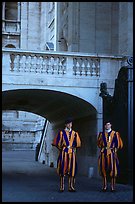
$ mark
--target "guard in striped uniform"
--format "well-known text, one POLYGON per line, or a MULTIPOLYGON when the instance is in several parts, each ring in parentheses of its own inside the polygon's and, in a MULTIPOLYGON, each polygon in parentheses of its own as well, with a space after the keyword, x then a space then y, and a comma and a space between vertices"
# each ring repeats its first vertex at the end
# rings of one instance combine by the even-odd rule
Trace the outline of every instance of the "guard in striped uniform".
POLYGON ((100 152, 98 160, 98 165, 99 173, 103 178, 103 186, 102 190, 105 191, 107 190, 107 176, 109 175, 111 178, 111 191, 114 192, 115 190, 115 186, 116 178, 119 174, 119 161, 117 153, 117 150, 122 148, 123 147, 123 143, 119 133, 111 129, 111 124, 109 121, 105 123, 105 130, 104 132, 100 132, 98 136, 97 144, 100 149, 100 152))
POLYGON ((54 139, 52 145, 57 147, 59 150, 59 154, 57 162, 57 172, 60 177, 60 192, 63 192, 64 190, 64 179, 65 175, 68 175, 68 182, 69 184, 68 189, 70 192, 74 192, 75 190, 75 176, 77 172, 77 166, 76 153, 76 149, 81 146, 81 141, 78 132, 72 130, 72 119, 67 119, 65 122, 65 129, 59 131, 55 138, 54 139))

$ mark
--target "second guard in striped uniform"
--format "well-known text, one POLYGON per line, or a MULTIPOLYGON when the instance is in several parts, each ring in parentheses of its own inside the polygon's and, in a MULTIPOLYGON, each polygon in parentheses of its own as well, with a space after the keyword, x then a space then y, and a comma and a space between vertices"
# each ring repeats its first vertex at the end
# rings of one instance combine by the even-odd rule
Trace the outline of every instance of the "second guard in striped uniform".
POLYGON ((100 152, 98 160, 98 164, 99 172, 103 179, 103 186, 102 191, 104 191, 104 193, 107 189, 107 177, 110 176, 111 180, 111 191, 114 192, 115 190, 115 186, 116 178, 119 174, 119 161, 117 153, 118 149, 121 149, 123 146, 123 142, 120 136, 119 132, 112 130, 111 127, 112 126, 110 121, 107 121, 105 124, 105 129, 104 131, 99 133, 98 137, 97 144, 100 149, 100 152))

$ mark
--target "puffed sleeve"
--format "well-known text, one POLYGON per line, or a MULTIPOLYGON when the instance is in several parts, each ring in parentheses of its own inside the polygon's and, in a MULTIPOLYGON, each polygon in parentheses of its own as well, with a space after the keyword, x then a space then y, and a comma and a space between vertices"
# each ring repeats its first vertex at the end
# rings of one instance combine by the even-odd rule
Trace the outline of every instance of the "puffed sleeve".
POLYGON ((102 132, 100 132, 97 139, 97 146, 100 148, 104 147, 103 146, 103 145, 102 132))
POLYGON ((81 147, 81 140, 79 135, 77 131, 76 133, 76 147, 81 147))
POLYGON ((119 132, 116 132, 118 144, 118 147, 116 147, 120 149, 123 148, 123 141, 122 140, 119 132))
POLYGON ((62 147, 62 139, 63 141, 62 131, 59 131, 57 135, 55 137, 52 143, 52 146, 55 146, 59 149, 63 148, 62 147))

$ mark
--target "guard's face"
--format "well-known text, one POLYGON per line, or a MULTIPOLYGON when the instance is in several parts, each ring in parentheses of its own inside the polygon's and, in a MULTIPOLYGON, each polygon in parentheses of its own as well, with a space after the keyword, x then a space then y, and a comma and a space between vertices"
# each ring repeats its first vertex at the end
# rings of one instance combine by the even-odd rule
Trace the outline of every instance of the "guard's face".
POLYGON ((69 129, 73 128, 72 127, 72 122, 71 122, 67 124, 66 123, 66 127, 69 129))
POLYGON ((111 123, 109 122, 105 124, 105 129, 107 130, 111 128, 111 123))

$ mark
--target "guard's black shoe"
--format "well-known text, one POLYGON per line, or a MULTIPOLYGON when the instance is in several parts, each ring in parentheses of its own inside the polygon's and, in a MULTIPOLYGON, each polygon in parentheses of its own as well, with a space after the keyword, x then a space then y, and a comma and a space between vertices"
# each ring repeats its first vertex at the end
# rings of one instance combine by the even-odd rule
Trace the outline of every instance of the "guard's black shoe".
POLYGON ((116 190, 111 188, 111 192, 116 192, 116 190))
POLYGON ((59 192, 64 192, 64 190, 65 189, 61 188, 60 187, 59 192))
POLYGON ((76 190, 72 187, 71 187, 67 190, 70 192, 76 192, 76 190))
POLYGON ((103 189, 100 191, 105 192, 107 191, 107 187, 103 187, 105 188, 101 188, 103 189))

